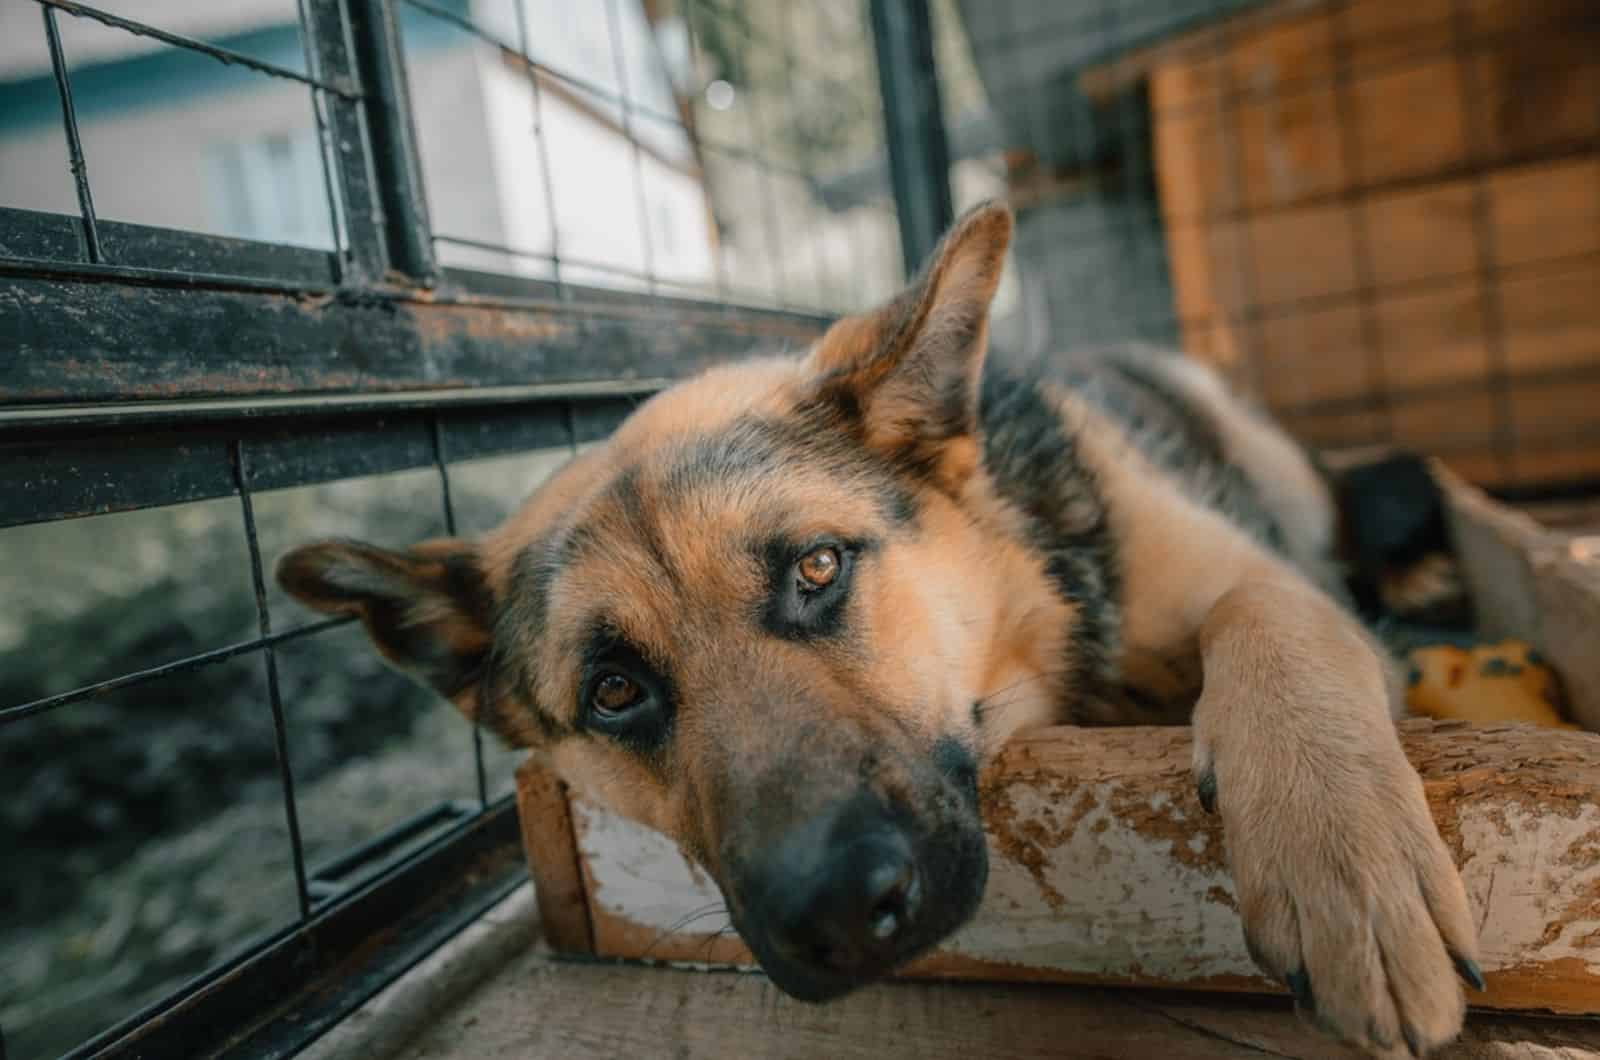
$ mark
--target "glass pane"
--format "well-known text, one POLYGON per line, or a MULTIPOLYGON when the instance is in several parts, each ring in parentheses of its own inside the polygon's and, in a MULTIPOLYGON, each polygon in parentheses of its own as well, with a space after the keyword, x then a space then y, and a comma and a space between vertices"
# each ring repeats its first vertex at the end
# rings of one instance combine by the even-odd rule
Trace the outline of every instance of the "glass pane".
POLYGON ((8 603, 0 617, 0 707, 12 706, 254 638, 258 631, 249 559, 237 499, 219 500, 0 530, 0 596, 8 603))
MULTIPOLYGON (((57 16, 96 214, 104 219, 325 249, 333 247, 332 219, 310 89, 296 81, 271 76, 90 19, 59 12, 57 16)), ((0 16, 0 39, 14 42, 0 48, 0 164, 7 203, 63 212, 76 212, 71 173, 64 167, 60 107, 36 4, 10 4, 0 16)), ((304 71, 304 46, 293 0, 210 6, 123 0, 107 10, 296 71, 304 71)))
MULTIPOLYGON (((860 0, 789 10, 795 5, 619 0, 573 5, 550 0, 487 0, 460 9, 401 2, 400 9, 427 192, 440 260, 452 265, 611 288, 694 297, 727 297, 756 303, 823 306, 819 243, 849 241, 861 223, 850 212, 888 187, 870 44, 860 0)), ((853 259, 857 266, 898 271, 898 257, 853 259)), ((862 280, 847 278, 839 286, 859 291, 862 280)))
POLYGON ((260 655, 249 654, 0 726, 0 770, 8 779, 8 795, 0 809, 0 845, 6 852, 6 887, 0 890, 0 1014, 10 1058, 45 1060, 131 1015, 254 940, 292 923, 299 912, 260 655))

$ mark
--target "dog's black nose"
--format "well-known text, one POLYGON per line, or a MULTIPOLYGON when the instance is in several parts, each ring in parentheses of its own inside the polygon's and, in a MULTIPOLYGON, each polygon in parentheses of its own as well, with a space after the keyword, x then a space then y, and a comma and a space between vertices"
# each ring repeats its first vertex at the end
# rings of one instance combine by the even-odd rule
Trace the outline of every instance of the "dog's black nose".
POLYGON ((779 921, 782 937, 776 941, 794 957, 809 956, 817 963, 838 972, 855 972, 893 960, 916 915, 922 887, 909 845, 899 832, 884 830, 856 841, 821 871, 795 883, 779 921))
POLYGON ((896 962, 921 910, 923 886, 912 845, 904 830, 873 804, 854 801, 792 830, 763 860, 756 917, 767 926, 770 943, 785 959, 821 970, 842 973, 871 972, 896 962))

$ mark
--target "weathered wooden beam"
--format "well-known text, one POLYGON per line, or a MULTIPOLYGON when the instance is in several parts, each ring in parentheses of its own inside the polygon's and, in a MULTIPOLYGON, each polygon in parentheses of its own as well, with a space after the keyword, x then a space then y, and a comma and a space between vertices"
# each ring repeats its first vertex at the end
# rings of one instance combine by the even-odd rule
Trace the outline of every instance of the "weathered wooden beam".
POLYGON ((739 308, 628 293, 590 292, 565 303, 547 286, 527 281, 525 294, 468 293, 462 288, 432 293, 405 288, 366 291, 230 288, 217 281, 186 287, 116 283, 56 275, 0 275, 0 330, 8 356, 0 361, 0 405, 393 393, 473 387, 570 384, 683 377, 715 363, 756 351, 803 347, 826 328, 828 318, 795 312, 739 308))
MULTIPOLYGON (((1190 780, 1190 734, 1186 728, 1082 729, 1061 726, 1018 739, 985 772, 982 801, 990 838, 991 874, 984 903, 973 921, 905 975, 1001 981, 1046 981, 1248 992, 1278 990, 1258 973, 1245 951, 1218 822, 1199 811, 1190 780)), ((1418 721, 1401 726, 1407 753, 1422 776, 1436 821, 1460 868, 1480 921, 1483 966, 1490 989, 1471 1001, 1486 1008, 1600 1014, 1600 735, 1526 727, 1469 728, 1463 724, 1418 721)), ((563 803, 532 763, 520 774, 528 814, 569 815, 583 877, 591 944, 574 948, 602 956, 745 965, 750 955, 724 928, 717 888, 669 840, 574 794, 563 803)), ((530 864, 539 886, 560 886, 573 855, 562 843, 537 840, 529 845, 530 864)), ((576 938, 572 924, 546 922, 551 938, 576 938)))

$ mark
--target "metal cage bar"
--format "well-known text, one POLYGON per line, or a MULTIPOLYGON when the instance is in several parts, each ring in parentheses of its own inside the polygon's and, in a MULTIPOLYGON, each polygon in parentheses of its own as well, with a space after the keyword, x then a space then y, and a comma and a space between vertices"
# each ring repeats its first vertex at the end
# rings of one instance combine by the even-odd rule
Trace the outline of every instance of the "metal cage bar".
MULTIPOLYGON (((429 436, 434 466, 438 476, 442 511, 447 535, 452 538, 458 535, 456 512, 452 494, 446 449, 438 414, 428 416, 429 436)), ((489 804, 481 719, 474 715, 471 724, 471 738, 477 795, 480 810, 487 810, 489 804)))
POLYGON ((903 256, 907 275, 914 273, 931 253, 954 216, 949 186, 950 153, 941 109, 938 80, 934 60, 932 28, 927 0, 870 0, 872 34, 876 52, 894 197, 898 207, 903 256))
MULTIPOLYGON (((340 170, 348 174, 345 194, 357 196, 350 213, 362 215, 360 239, 353 238, 365 278, 375 280, 391 270, 419 285, 431 286, 439 276, 431 236, 431 228, 404 65, 403 47, 391 0, 342 0, 355 67, 368 91, 363 116, 370 134, 351 143, 369 144, 370 178, 347 160, 340 170)), ((354 114, 346 116, 346 124, 357 120, 354 114)))
POLYGON ((62 115, 63 126, 69 153, 69 161, 79 206, 88 263, 98 264, 104 260, 88 174, 72 97, 69 75, 53 6, 42 6, 41 12, 62 115))
POLYGON ((76 0, 33 0, 42 6, 98 22, 108 27, 156 40, 168 45, 205 55, 224 63, 241 67, 272 77, 299 82, 305 85, 354 100, 362 98, 360 92, 350 83, 338 80, 326 81, 249 55, 108 12, 76 0))
POLYGON ((286 722, 280 689, 275 645, 268 640, 272 636, 270 608, 267 598, 266 582, 251 494, 250 472, 242 443, 236 442, 230 447, 231 462, 240 500, 242 521, 247 543, 261 645, 260 650, 267 689, 280 789, 284 802, 285 818, 290 844, 296 896, 302 921, 309 918, 312 905, 305 864, 304 847, 301 835, 286 722))

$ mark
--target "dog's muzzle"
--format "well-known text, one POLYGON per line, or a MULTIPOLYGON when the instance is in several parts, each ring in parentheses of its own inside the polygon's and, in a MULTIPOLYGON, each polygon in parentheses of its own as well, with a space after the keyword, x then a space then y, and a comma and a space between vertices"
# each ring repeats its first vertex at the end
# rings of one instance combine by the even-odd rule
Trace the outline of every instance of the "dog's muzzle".
POLYGON ((961 784, 972 788, 940 801, 944 809, 927 821, 890 806, 874 791, 862 789, 793 827, 753 857, 740 859, 745 868, 733 882, 739 898, 731 903, 739 930, 773 982, 790 995, 806 1001, 825 1001, 884 975, 937 944, 973 915, 987 878, 987 851, 976 811, 975 780, 964 776, 961 784))

